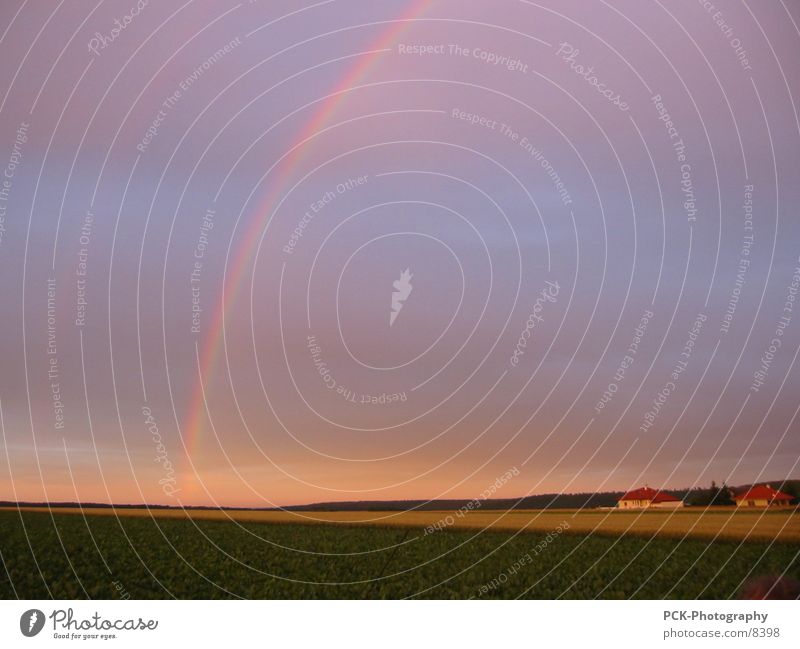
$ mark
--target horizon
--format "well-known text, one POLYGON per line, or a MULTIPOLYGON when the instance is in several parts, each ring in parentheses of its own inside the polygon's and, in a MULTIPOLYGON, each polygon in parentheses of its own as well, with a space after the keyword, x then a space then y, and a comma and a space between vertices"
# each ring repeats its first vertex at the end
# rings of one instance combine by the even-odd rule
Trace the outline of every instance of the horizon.
MULTIPOLYGON (((529 498, 594 495, 600 495, 620 493, 624 494, 639 487, 630 487, 626 489, 610 489, 603 491, 548 492, 531 494, 520 496, 495 496, 483 499, 477 496, 467 497, 430 498, 414 497, 399 499, 334 500, 287 504, 277 504, 269 506, 247 505, 219 505, 203 504, 181 505, 152 502, 125 502, 79 501, 16 501, 0 498, 0 507, 13 506, 45 506, 49 507, 68 506, 90 507, 92 506, 129 508, 144 507, 191 509, 196 508, 211 509, 286 509, 319 505, 340 505, 364 503, 387 503, 420 502, 426 504, 443 501, 470 502, 515 501, 519 502, 529 498)), ((732 490, 762 485, 784 485, 788 482, 800 482, 800 477, 790 477, 778 481, 770 480, 730 485, 726 483, 717 484, 718 488, 727 487, 732 490)), ((709 490, 709 486, 677 487, 660 487, 655 489, 660 492, 687 492, 709 490)), ((640 487, 647 487, 651 485, 643 483, 640 487)))

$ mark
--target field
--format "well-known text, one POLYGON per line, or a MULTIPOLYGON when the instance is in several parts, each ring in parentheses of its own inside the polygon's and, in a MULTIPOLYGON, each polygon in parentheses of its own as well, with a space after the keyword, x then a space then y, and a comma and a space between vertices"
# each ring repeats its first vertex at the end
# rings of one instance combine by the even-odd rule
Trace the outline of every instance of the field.
POLYGON ((182 519, 211 520, 292 524, 318 524, 323 523, 357 525, 406 526, 417 528, 433 527, 438 531, 442 529, 490 529, 516 532, 520 530, 549 532, 566 520, 572 533, 588 533, 618 536, 622 534, 658 535, 673 538, 690 538, 742 540, 775 540, 800 542, 800 516, 794 508, 737 510, 729 507, 719 508, 639 511, 597 510, 526 510, 498 511, 486 510, 389 512, 385 511, 325 511, 307 512, 239 510, 203 510, 107 508, 59 508, 59 512, 96 516, 177 518, 182 519))
MULTIPOLYGON (((193 512, 190 518, 178 512, 160 511, 155 519, 134 510, 96 510, 95 514, 0 511, 0 598, 227 598, 514 598, 735 598, 745 582, 754 576, 784 574, 800 578, 800 543, 797 539, 797 513, 771 512, 752 518, 753 514, 712 511, 693 519, 701 534, 682 539, 685 521, 665 536, 655 536, 646 528, 666 521, 660 514, 613 513, 605 518, 615 525, 645 520, 634 533, 621 534, 608 524, 601 534, 580 533, 597 524, 598 512, 551 511, 540 513, 534 530, 517 521, 515 529, 464 529, 455 525, 427 534, 424 527, 407 519, 399 525, 386 525, 387 518, 360 525, 347 518, 380 518, 388 513, 364 512, 337 513, 341 522, 311 525, 281 519, 266 523, 268 512, 236 512, 243 520, 208 520, 221 512, 193 512), (731 538, 747 529, 757 536, 780 529, 782 541, 703 539, 714 526, 731 538)), ((436 522, 454 512, 419 512, 436 522)), ((530 523, 536 512, 525 512, 519 518, 530 523)), ((459 524, 473 525, 478 520, 465 516, 459 524)))

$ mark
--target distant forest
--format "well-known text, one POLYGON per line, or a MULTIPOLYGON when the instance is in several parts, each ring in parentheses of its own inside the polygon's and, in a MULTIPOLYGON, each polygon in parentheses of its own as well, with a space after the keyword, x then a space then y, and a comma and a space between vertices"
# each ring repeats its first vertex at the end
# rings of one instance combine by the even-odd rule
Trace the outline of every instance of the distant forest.
MULTIPOLYGON (((333 502, 286 507, 287 510, 300 511, 310 510, 323 511, 363 511, 378 510, 382 511, 425 510, 456 510, 473 503, 473 509, 494 510, 523 509, 569 509, 607 507, 614 507, 625 492, 619 491, 612 492, 543 494, 519 498, 480 500, 480 506, 476 507, 476 501, 459 499, 426 501, 418 500, 390 501, 359 501, 339 503, 333 502)), ((745 491, 754 485, 749 484, 730 487, 724 484, 719 486, 713 481, 709 487, 688 489, 664 490, 683 500, 687 506, 734 505, 733 494, 745 491)), ((794 497, 793 504, 797 503, 800 496, 800 480, 781 480, 783 481, 760 482, 756 484, 767 484, 794 497)))
MULTIPOLYGON (((463 499, 372 501, 326 502, 282 507, 232 507, 224 509, 239 510, 352 511, 457 510, 463 508, 486 510, 532 509, 587 509, 601 507, 614 507, 624 492, 620 491, 611 492, 543 494, 520 498, 492 499, 479 501, 463 499)), ((718 485, 713 480, 709 487, 688 489, 664 490, 683 500, 687 506, 734 505, 732 495, 750 489, 751 484, 738 486, 718 485)), ((98 503, 60 502, 53 503, 0 501, 0 507, 14 507, 18 506, 107 508, 113 505, 98 503)), ((763 481, 756 484, 767 484, 794 497, 793 504, 797 504, 800 497, 800 480, 784 480, 780 481, 763 481)), ((175 509, 175 507, 164 505, 132 504, 116 504, 117 508, 175 509)), ((198 510, 221 509, 213 506, 192 506, 185 509, 198 510)))

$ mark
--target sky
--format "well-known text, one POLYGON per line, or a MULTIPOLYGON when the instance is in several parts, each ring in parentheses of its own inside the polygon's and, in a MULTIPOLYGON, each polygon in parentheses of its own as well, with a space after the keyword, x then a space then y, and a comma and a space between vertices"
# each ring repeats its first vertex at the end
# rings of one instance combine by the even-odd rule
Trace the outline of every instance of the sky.
POLYGON ((794 3, 598 1, 590 11, 578 1, 333 0, 312 2, 12 2, 0 6, 0 167, 0 499, 264 507, 326 501, 499 497, 651 487, 679 488, 799 477, 800 183, 800 11, 794 3))

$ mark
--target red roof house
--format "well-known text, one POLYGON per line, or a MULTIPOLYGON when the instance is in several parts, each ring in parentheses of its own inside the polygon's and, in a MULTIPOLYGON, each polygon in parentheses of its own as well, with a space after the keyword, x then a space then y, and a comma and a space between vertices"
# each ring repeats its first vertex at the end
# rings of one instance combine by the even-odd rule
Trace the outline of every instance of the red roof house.
POLYGON ((755 485, 746 491, 734 496, 737 506, 764 507, 772 506, 789 505, 793 497, 790 495, 779 491, 768 485, 755 485))
POLYGON ((669 509, 683 506, 683 501, 666 492, 645 486, 625 493, 618 501, 617 508, 664 508, 669 509))

